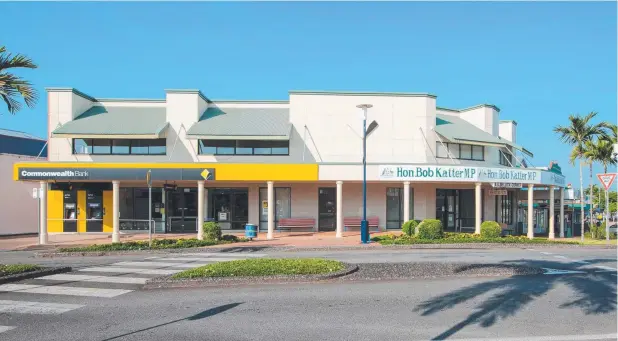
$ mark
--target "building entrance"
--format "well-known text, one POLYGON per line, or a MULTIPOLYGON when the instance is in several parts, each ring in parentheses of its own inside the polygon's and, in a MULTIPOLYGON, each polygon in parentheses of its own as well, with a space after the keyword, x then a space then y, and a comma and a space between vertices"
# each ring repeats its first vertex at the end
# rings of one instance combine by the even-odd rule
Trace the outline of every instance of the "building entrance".
POLYGON ((219 223, 222 230, 237 230, 244 229, 246 224, 248 223, 248 188, 215 188, 213 189, 209 189, 209 203, 211 220, 213 220, 219 223))
POLYGON ((197 188, 177 188, 172 191, 166 191, 166 203, 168 215, 167 218, 167 231, 174 233, 190 233, 197 232, 197 188))
POLYGON ((318 207, 318 212, 319 216, 318 223, 318 231, 334 231, 336 228, 336 188, 319 188, 318 207))

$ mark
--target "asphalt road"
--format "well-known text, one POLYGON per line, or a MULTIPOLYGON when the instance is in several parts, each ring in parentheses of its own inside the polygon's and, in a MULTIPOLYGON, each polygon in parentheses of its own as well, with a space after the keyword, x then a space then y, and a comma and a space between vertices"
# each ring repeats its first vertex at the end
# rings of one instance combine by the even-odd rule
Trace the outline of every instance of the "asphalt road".
MULTIPOLYGON (((24 314, 0 313, 0 325, 12 325, 13 329, 0 334, 0 340, 51 340, 218 340, 222 341, 259 340, 458 340, 616 340, 616 278, 614 272, 589 275, 553 275, 472 278, 335 283, 171 290, 137 291, 113 298, 90 298, 50 295, 44 301, 84 306, 59 314, 24 314)), ((0 293, 0 300, 44 299, 23 293, 0 293)))

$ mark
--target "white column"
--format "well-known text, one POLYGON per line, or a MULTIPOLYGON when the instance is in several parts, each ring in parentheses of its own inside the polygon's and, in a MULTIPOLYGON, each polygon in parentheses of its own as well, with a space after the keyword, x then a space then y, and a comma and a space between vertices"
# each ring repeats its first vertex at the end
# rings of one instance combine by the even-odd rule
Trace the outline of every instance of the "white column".
POLYGON ((481 183, 476 183, 475 186, 475 233, 480 235, 481 229, 482 209, 481 205, 482 201, 481 195, 481 183))
POLYGON ((549 186, 549 192, 550 190, 549 197, 550 204, 549 211, 549 239, 554 239, 555 237, 555 207, 554 200, 555 202, 554 195, 554 186, 549 186))
POLYGON ((560 190, 560 217, 559 221, 560 227, 560 238, 564 238, 564 191, 564 187, 561 187, 560 190))
POLYGON ((204 240, 204 181, 198 181, 198 192, 197 215, 197 240, 204 240))
POLYGON ((343 203, 342 196, 343 196, 342 191, 342 186, 343 182, 341 181, 337 181, 336 184, 337 191, 336 198, 336 211, 337 217, 336 234, 336 238, 340 238, 344 235, 342 235, 343 229, 343 206, 342 208, 343 203))
POLYGON ((404 182, 404 187, 403 192, 404 190, 403 205, 403 221, 406 222, 410 220, 410 183, 411 182, 408 181, 404 182))
POLYGON ((113 202, 112 209, 113 209, 112 216, 113 221, 112 224, 113 229, 112 232, 112 243, 116 243, 120 242, 119 223, 119 181, 112 181, 113 188, 112 189, 113 202))
POLYGON ((273 239, 274 227, 274 191, 273 182, 268 180, 267 185, 268 215, 267 213, 268 226, 267 239, 273 239))
POLYGON ((534 185, 529 183, 528 188, 528 202, 527 223, 527 236, 530 240, 534 238, 534 216, 533 199, 534 185))
POLYGON ((47 221, 47 184, 44 180, 40 182, 39 199, 39 217, 40 221, 39 223, 40 227, 39 240, 39 244, 43 245, 47 244, 48 240, 47 221))

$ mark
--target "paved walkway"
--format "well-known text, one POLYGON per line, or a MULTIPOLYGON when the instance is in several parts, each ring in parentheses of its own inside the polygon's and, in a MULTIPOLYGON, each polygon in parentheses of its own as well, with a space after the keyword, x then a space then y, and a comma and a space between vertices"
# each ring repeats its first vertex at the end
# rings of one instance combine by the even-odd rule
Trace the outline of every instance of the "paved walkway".
MULTIPOLYGON (((249 242, 232 244, 236 246, 294 246, 301 247, 324 246, 339 246, 360 245, 360 232, 356 231, 351 232, 344 232, 343 238, 335 238, 335 232, 321 232, 317 233, 313 232, 275 232, 273 240, 266 240, 266 233, 259 233, 259 238, 249 242)), ((42 246, 38 245, 38 237, 34 236, 22 237, 8 237, 0 238, 0 250, 4 251, 13 250, 21 250, 52 249, 58 247, 63 247, 82 246, 96 244, 106 244, 111 243, 111 234, 55 234, 48 236, 48 245, 42 246)), ((196 233, 191 234, 158 234, 153 237, 157 239, 170 238, 196 238, 196 233)), ((148 234, 133 234, 129 235, 121 235, 121 241, 127 241, 148 240, 148 234)), ((372 232, 372 236, 390 233, 394 232, 372 232)), ((236 233, 235 235, 242 237, 245 233, 236 233)))

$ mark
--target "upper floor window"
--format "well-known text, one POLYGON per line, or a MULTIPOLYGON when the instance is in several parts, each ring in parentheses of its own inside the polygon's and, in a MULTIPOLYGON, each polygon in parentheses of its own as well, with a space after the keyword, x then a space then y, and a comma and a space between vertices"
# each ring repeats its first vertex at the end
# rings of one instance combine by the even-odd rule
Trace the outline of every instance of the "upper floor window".
POLYGON ((161 139, 73 139, 73 154, 113 155, 166 155, 166 138, 161 139))
POLYGON ((512 159, 512 155, 507 152, 505 152, 501 150, 499 150, 499 161, 500 165, 502 165, 511 167, 513 164, 512 159))
POLYGON ((199 140, 198 149, 198 154, 213 155, 289 155, 289 141, 274 141, 252 140, 199 140))
POLYGON ((484 147, 479 145, 459 144, 451 143, 436 141, 436 156, 439 158, 449 158, 449 153, 452 158, 456 159, 467 160, 484 161, 484 147))

